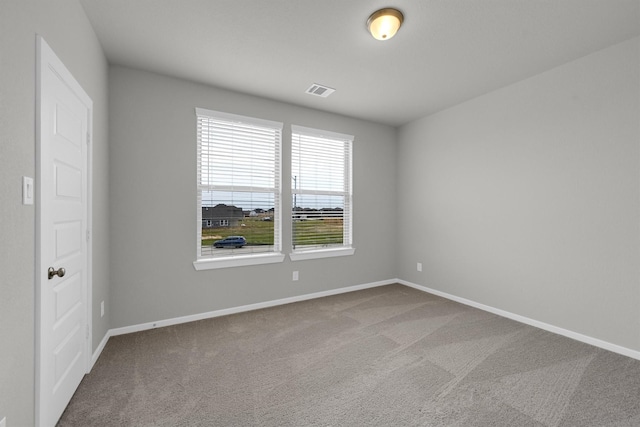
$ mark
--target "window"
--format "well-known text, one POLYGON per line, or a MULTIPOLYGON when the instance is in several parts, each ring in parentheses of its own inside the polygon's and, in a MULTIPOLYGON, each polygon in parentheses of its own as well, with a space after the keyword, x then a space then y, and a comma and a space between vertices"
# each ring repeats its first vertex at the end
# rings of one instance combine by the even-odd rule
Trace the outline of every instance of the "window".
POLYGON ((349 255, 354 253, 352 246, 352 197, 351 186, 352 148, 353 136, 308 128, 293 125, 292 130, 292 241, 293 248, 292 260, 330 256, 349 255))
POLYGON ((281 175, 280 158, 282 123, 229 114, 197 108, 197 250, 198 260, 194 263, 195 269, 203 269, 275 262, 281 262, 285 256, 281 254, 281 175), (226 244, 229 236, 242 239, 233 244, 226 244))

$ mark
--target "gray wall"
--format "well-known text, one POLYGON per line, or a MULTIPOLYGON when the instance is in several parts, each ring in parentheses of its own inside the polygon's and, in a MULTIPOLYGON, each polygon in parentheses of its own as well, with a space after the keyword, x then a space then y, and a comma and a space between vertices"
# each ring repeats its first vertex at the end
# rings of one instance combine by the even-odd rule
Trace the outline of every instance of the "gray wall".
POLYGON ((639 152, 640 134, 640 39, 636 38, 401 127, 398 152, 399 241, 397 263, 402 279, 639 351, 640 349, 640 223, 639 152), (423 273, 417 273, 416 262, 423 262, 423 273))
MULTIPOLYGON (((110 194, 112 283, 111 300, 113 328, 126 326, 372 282, 396 277, 395 262, 395 202, 396 133, 394 128, 272 101, 122 67, 112 67, 109 72, 110 118, 110 194), (354 236, 355 256, 292 262, 287 257, 283 263, 258 266, 201 271, 195 271, 192 264, 196 256, 196 129, 195 106, 204 108, 283 122, 283 207, 290 206, 290 125, 294 124, 354 135, 354 236), (292 282, 293 270, 299 270, 300 281, 292 282)), ((283 221, 284 253, 290 250, 290 221, 283 221)))
POLYGON ((108 329, 108 318, 99 318, 99 301, 108 298, 108 224, 107 75, 107 65, 99 43, 81 7, 76 0, 51 1, 39 0, 2 0, 0 7, 0 266, 0 395, 0 419, 6 415, 8 426, 26 426, 34 424, 34 386, 35 296, 34 274, 35 260, 35 208, 21 205, 21 176, 35 176, 35 99, 36 33, 41 34, 94 101, 94 243, 93 309, 95 314, 93 333, 95 348, 108 329))

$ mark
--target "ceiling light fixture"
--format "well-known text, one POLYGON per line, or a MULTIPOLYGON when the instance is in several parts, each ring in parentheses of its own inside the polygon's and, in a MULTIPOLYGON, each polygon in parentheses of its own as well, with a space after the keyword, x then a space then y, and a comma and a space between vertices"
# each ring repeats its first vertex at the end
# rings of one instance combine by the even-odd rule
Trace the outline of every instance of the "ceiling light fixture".
POLYGON ((378 40, 387 40, 393 37, 399 29, 403 22, 404 18, 403 14, 399 10, 392 8, 383 8, 373 13, 367 20, 367 28, 374 38, 378 40))

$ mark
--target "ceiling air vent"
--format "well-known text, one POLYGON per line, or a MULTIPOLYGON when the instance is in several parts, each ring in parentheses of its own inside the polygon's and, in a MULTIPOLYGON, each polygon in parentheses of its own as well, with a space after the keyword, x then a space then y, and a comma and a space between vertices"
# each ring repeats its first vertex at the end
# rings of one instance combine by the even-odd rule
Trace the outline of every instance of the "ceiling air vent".
POLYGON ((329 87, 314 83, 306 90, 306 93, 309 94, 322 97, 327 97, 334 92, 336 90, 329 87))

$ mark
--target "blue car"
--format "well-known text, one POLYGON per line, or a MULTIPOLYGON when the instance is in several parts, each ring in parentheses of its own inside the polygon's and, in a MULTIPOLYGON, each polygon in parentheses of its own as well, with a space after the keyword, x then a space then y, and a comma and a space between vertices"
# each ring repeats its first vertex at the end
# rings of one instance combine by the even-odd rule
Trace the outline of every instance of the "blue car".
POLYGON ((245 238, 242 236, 230 236, 220 240, 216 241, 212 244, 216 248, 232 247, 239 248, 243 247, 247 243, 245 238))

